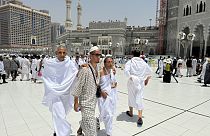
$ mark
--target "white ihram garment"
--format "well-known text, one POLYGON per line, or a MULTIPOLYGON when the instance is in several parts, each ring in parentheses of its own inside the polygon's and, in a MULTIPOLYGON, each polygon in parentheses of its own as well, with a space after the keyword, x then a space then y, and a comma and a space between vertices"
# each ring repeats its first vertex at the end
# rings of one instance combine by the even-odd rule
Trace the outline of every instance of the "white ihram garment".
POLYGON ((163 75, 163 69, 164 67, 163 60, 160 60, 159 63, 158 67, 159 65, 159 77, 162 77, 163 75))
POLYGON ((197 60, 195 59, 193 59, 192 62, 192 75, 196 75, 197 60))
POLYGON ((181 69, 182 69, 183 61, 182 59, 178 59, 177 64, 177 73, 176 73, 178 77, 182 76, 181 69))
POLYGON ((27 58, 23 58, 25 59, 22 59, 21 64, 21 73, 24 74, 29 74, 30 72, 30 62, 27 58))
POLYGON ((128 104, 129 106, 134 108, 138 110, 143 110, 143 94, 144 86, 145 86, 144 82, 147 78, 147 77, 151 76, 152 71, 151 69, 146 62, 142 59, 138 57, 134 57, 126 63, 125 68, 125 73, 129 78, 127 85, 128 89, 128 104))
POLYGON ((105 99, 102 97, 98 99, 98 104, 100 113, 99 118, 99 119, 102 123, 103 121, 105 125, 106 134, 108 135, 112 135, 112 127, 113 117, 115 113, 116 109, 117 97, 117 92, 116 88, 111 88, 111 86, 112 82, 116 82, 115 78, 113 74, 107 74, 109 75, 105 75, 100 78, 100 84, 102 91, 104 91, 108 94, 106 99, 105 99))
POLYGON ((2 74, 6 74, 5 69, 4 71, 4 66, 3 61, 0 61, 0 76, 2 74))
POLYGON ((201 80, 204 80, 204 78, 206 70, 206 66, 208 63, 208 61, 206 60, 202 67, 202 70, 200 76, 201 80))
POLYGON ((25 74, 27 78, 27 80, 29 80, 30 66, 30 62, 27 58, 23 58, 21 61, 21 79, 25 78, 24 77, 25 74))
POLYGON ((31 67, 32 73, 32 77, 31 78, 35 79, 36 77, 36 72, 37 74, 36 67, 37 59, 33 59, 32 62, 31 67))
POLYGON ((46 59, 44 63, 43 76, 44 85, 45 89, 45 92, 43 100, 43 104, 47 106, 52 113, 54 128, 57 135, 58 136, 69 136, 71 132, 71 126, 66 120, 66 116, 67 114, 73 106, 72 107, 73 102, 73 98, 70 94, 70 90, 72 90, 75 78, 78 71, 69 57, 66 57, 64 61, 60 61, 56 58, 52 59, 46 59))

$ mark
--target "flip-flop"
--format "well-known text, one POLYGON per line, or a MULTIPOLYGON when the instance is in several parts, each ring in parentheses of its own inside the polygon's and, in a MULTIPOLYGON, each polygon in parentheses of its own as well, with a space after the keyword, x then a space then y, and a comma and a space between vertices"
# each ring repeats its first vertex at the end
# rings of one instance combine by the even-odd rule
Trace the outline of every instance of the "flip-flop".
POLYGON ((126 113, 129 117, 133 117, 134 116, 130 114, 129 111, 126 111, 126 113))

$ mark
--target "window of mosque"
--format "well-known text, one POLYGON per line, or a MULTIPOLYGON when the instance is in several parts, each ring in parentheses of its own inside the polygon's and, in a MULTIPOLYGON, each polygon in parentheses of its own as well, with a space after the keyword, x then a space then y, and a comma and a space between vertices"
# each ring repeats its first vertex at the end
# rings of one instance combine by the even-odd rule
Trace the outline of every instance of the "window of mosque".
POLYGON ((199 12, 202 12, 203 10, 203 2, 201 1, 200 3, 199 12))
POLYGON ((203 8, 204 13, 206 9, 205 10, 206 6, 206 3, 204 1, 203 8))
POLYGON ((187 4, 184 8, 184 12, 183 16, 187 16, 191 15, 192 7, 188 5, 187 4))
POLYGON ((197 8, 196 13, 206 12, 204 11, 206 11, 206 2, 204 1, 199 1, 197 4, 197 8))

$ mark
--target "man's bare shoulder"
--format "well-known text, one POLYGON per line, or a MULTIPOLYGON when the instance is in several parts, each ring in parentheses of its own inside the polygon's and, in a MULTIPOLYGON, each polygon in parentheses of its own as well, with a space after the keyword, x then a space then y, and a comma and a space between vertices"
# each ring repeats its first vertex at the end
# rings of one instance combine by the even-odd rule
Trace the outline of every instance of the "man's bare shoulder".
POLYGON ((102 69, 104 68, 102 68, 99 73, 100 73, 100 76, 104 76, 105 74, 104 70, 102 69))

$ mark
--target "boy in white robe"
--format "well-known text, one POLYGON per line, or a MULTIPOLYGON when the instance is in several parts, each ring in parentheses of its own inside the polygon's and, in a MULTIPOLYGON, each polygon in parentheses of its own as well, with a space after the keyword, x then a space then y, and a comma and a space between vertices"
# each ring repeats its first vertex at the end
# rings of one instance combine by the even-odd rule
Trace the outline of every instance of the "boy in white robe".
POLYGON ((163 74, 164 64, 162 58, 160 58, 158 66, 159 68, 159 78, 162 78, 163 74))
POLYGON ((26 80, 29 81, 30 79, 29 80, 30 66, 30 62, 28 58, 29 58, 27 54, 22 60, 20 64, 21 72, 21 77, 20 81, 22 81, 24 77, 25 74, 27 78, 26 80))
POLYGON ((76 77, 78 71, 74 64, 70 59, 67 55, 66 57, 67 52, 66 48, 60 45, 57 49, 56 53, 57 57, 52 59, 48 59, 44 60, 43 79, 44 83, 45 91, 43 102, 43 104, 47 106, 52 113, 52 116, 54 128, 55 131, 54 136, 69 136, 71 133, 71 125, 67 122, 66 117, 68 113, 73 106, 73 98, 70 94, 70 91, 73 87, 74 81, 76 77))
POLYGON ((34 81, 36 77, 36 71, 37 73, 36 68, 37 60, 35 54, 32 59, 31 68, 32 73, 31 78, 32 81, 34 81))
POLYGON ((143 123, 142 117, 143 103, 143 94, 144 86, 146 86, 151 76, 152 71, 151 69, 145 61, 138 56, 140 56, 140 52, 136 51, 133 52, 134 57, 126 63, 125 68, 125 73, 129 78, 127 85, 128 87, 128 99, 129 111, 126 112, 127 115, 131 117, 133 117, 133 108, 137 109, 138 111, 138 118, 139 118, 137 122, 138 125, 142 125, 143 123))
POLYGON ((192 60, 192 75, 195 76, 197 75, 196 71, 197 63, 197 59, 194 57, 192 60))
POLYGON ((100 84, 102 92, 102 97, 98 99, 98 105, 100 113, 99 118, 99 120, 105 124, 105 128, 107 136, 111 136, 112 134, 112 127, 113 117, 116 110, 117 92, 116 88, 117 84, 114 74, 115 74, 115 68, 113 71, 113 59, 110 57, 106 57, 104 61, 104 67, 101 69, 100 74, 100 84))
POLYGON ((181 73, 183 62, 183 60, 181 58, 180 56, 177 62, 177 71, 176 76, 178 77, 182 77, 184 75, 181 73))

